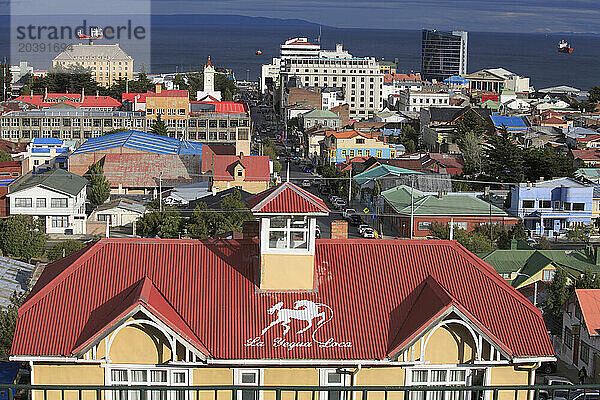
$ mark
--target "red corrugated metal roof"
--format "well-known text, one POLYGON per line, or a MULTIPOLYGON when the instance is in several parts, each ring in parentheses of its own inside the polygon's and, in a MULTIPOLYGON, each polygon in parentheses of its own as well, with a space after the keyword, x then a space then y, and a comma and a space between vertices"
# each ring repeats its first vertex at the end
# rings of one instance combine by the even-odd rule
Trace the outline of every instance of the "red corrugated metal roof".
POLYGON ((277 186, 248 199, 247 203, 253 213, 290 213, 294 214, 313 213, 329 213, 329 210, 322 199, 290 182, 285 182, 277 186))
MULTIPOLYGON (((145 239, 103 239, 95 244, 43 286, 45 271, 26 303, 20 309, 11 354, 16 355, 72 355, 87 324, 94 320, 94 312, 115 299, 125 290, 146 277, 152 281, 157 291, 189 327, 215 359, 329 359, 380 360, 389 356, 391 343, 403 343, 410 330, 402 330, 403 322, 418 315, 412 296, 427 279, 433 279, 464 312, 504 346, 511 356, 550 356, 554 354, 540 311, 509 285, 488 265, 455 242, 446 241, 398 240, 317 240, 315 258, 316 291, 296 292, 264 292, 257 290, 259 259, 257 242, 231 240, 209 241, 145 239), (277 325, 265 330, 278 316, 267 311, 281 302, 280 307, 286 309, 313 305, 327 314, 327 322, 304 333, 297 333, 307 322, 292 320, 290 331, 284 336, 282 325, 277 325), (308 347, 272 346, 277 337, 292 342, 310 343, 308 347), (347 346, 320 346, 328 340, 347 346)), ((427 314, 434 315, 447 301, 440 301, 441 306, 434 304, 427 314)), ((427 298, 423 297, 420 302, 427 304, 427 298)))
POLYGON ((212 171, 215 181, 231 181, 235 180, 234 175, 234 168, 236 163, 240 163, 245 169, 245 181, 270 181, 270 177, 269 156, 246 156, 242 157, 235 155, 212 155, 203 166, 207 169, 202 171, 204 173, 212 171), (213 169, 213 162, 214 164, 214 172, 213 169))
POLYGON ((600 289, 575 289, 575 291, 584 319, 586 327, 590 336, 596 336, 600 335, 600 289))
POLYGON ((46 98, 60 99, 61 97, 65 98, 59 102, 54 101, 52 102, 44 102, 44 95, 22 95, 14 99, 42 107, 48 107, 63 103, 66 104, 81 108, 110 108, 118 107, 122 104, 117 100, 108 96, 85 96, 83 102, 80 102, 81 98, 81 94, 73 93, 48 93, 46 98))
POLYGON ((145 93, 123 93, 122 96, 122 101, 128 100, 133 102, 136 97, 137 97, 137 103, 145 103, 147 94, 145 93))
POLYGON ((194 103, 215 104, 215 113, 228 113, 243 114, 248 112, 248 108, 246 104, 237 102, 229 101, 192 101, 189 103, 194 103))

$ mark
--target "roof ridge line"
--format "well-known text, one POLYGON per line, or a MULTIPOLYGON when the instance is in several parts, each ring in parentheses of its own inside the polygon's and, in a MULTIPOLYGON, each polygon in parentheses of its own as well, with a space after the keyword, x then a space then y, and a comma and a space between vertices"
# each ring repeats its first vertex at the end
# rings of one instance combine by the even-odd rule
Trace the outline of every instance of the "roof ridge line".
POLYGON ((99 249, 95 251, 90 251, 96 247, 104 247, 105 243, 101 240, 91 245, 75 260, 56 276, 24 303, 18 310, 18 315, 20 316, 28 311, 59 284, 63 281, 83 264, 83 262, 88 260, 92 255, 97 253, 99 249))
POLYGON ((499 274, 495 272, 494 268, 488 263, 486 261, 479 258, 469 251, 457 241, 454 241, 454 246, 461 250, 469 259, 475 261, 471 264, 481 265, 482 263, 489 268, 476 268, 489 276, 491 281, 507 291, 512 297, 523 304, 527 308, 534 313, 538 313, 541 318, 541 310, 536 307, 513 287, 507 284, 505 280, 499 274), (490 272, 494 270, 494 273, 490 272))

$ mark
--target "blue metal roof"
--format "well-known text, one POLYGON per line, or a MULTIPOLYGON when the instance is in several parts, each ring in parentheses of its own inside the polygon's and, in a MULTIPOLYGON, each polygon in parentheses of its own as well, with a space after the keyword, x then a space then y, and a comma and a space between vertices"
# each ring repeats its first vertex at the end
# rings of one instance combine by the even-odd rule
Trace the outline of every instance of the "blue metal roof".
POLYGON ((63 144, 63 140, 56 138, 34 138, 33 140, 33 144, 36 145, 61 145, 63 144))
POLYGON ((132 130, 132 131, 121 132, 88 139, 71 154, 77 154, 86 153, 121 147, 160 154, 175 155, 181 154, 190 155, 201 155, 202 144, 185 141, 183 141, 177 139, 145 132, 132 130))
POLYGON ((465 78, 458 75, 456 75, 448 78, 444 79, 444 83, 445 83, 466 84, 470 82, 465 78))
POLYGON ((496 128, 502 128, 504 125, 508 131, 521 131, 529 129, 529 125, 522 117, 510 116, 490 116, 496 128))

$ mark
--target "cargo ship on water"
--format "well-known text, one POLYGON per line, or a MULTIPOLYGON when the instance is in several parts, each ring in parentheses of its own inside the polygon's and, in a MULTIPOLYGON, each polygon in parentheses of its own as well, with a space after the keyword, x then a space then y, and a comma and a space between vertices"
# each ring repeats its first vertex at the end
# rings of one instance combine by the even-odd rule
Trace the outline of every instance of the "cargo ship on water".
POLYGON ((569 45, 569 43, 563 40, 561 40, 558 44, 558 52, 561 53, 571 54, 573 52, 573 48, 569 45))

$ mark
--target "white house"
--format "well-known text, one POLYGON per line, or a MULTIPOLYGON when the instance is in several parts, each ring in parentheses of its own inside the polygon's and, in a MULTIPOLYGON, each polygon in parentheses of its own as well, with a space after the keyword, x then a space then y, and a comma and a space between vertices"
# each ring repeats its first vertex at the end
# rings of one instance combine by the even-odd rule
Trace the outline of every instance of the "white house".
POLYGON ((580 369, 584 367, 590 380, 585 383, 600 383, 600 368, 595 367, 600 364, 600 316, 597 311, 600 305, 600 289, 576 289, 564 305, 562 337, 557 338, 555 345, 557 356, 570 365, 580 369))
POLYGON ((446 107, 450 105, 450 93, 442 91, 410 90, 405 90, 400 94, 398 111, 409 111, 420 112, 421 108, 438 107, 446 107))
POLYGON ((86 223, 85 204, 87 179, 61 169, 55 170, 29 174, 11 184, 7 196, 9 200, 9 215, 31 215, 39 218, 45 226, 45 232, 51 234, 86 234, 86 223))
POLYGON ((106 203, 102 204, 90 215, 89 220, 93 222, 108 222, 110 227, 124 226, 132 223, 137 220, 145 213, 146 207, 140 203, 129 199, 119 198, 106 203))

